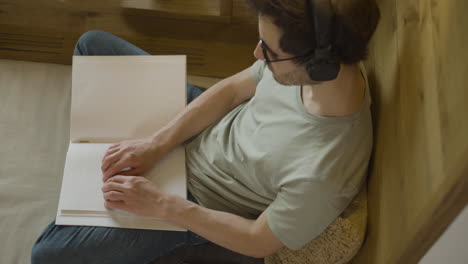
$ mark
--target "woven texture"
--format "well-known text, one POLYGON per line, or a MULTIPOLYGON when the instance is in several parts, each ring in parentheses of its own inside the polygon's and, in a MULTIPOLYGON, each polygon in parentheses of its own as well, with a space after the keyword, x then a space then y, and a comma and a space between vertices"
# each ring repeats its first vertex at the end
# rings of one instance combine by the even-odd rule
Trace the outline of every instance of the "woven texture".
POLYGON ((361 247, 365 237, 367 220, 367 186, 366 183, 350 204, 340 216, 318 236, 307 244, 302 249, 295 251, 291 250, 285 247, 273 255, 265 258, 265 264, 337 264, 348 263, 356 254, 361 247))

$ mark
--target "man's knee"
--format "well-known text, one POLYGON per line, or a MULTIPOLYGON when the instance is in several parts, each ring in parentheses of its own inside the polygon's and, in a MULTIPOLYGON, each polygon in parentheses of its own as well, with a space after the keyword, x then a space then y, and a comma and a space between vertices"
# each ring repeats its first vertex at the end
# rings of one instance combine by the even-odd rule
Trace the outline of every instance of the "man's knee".
POLYGON ((78 42, 85 43, 91 43, 95 41, 104 35, 106 35, 111 34, 105 31, 99 30, 91 30, 82 34, 79 39, 78 42))
POLYGON ((110 33, 100 30, 91 30, 82 34, 78 40, 75 46, 74 55, 90 55, 89 52, 89 47, 96 47, 103 38, 103 37, 111 35, 110 34, 110 33))

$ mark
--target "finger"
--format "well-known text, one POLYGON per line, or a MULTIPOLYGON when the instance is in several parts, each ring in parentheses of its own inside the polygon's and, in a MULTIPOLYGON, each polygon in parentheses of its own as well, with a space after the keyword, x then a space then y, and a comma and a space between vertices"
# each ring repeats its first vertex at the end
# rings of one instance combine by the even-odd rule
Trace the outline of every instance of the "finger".
POLYGON ((120 144, 113 144, 115 145, 111 145, 108 149, 107 151, 111 151, 116 149, 120 149, 120 144))
POLYGON ((125 196, 122 192, 114 191, 108 191, 110 192, 105 192, 104 195, 103 194, 105 200, 116 201, 125 201, 125 196))
POLYGON ((103 155, 102 163, 104 163, 105 158, 110 155, 115 153, 116 152, 120 150, 119 148, 109 148, 106 152, 104 156, 103 155))
POLYGON ((114 191, 125 192, 125 188, 123 185, 123 183, 115 181, 110 181, 110 180, 106 182, 101 189, 101 190, 103 193, 111 191, 114 191))
MULTIPOLYGON (((134 168, 127 167, 117 172, 116 174, 123 175, 131 176, 131 174, 124 174, 124 173, 133 169, 134 168)), ((110 178, 114 175, 110 175, 108 176, 107 174, 103 174, 103 182, 108 181, 106 180, 110 178)))
POLYGON ((128 207, 125 202, 121 201, 108 201, 106 200, 104 204, 105 207, 111 209, 119 209, 123 210, 128 211, 128 207))
POLYGON ((112 177, 107 180, 106 183, 114 182, 117 183, 122 184, 126 183, 129 179, 129 176, 116 175, 112 177))
POLYGON ((101 166, 101 171, 105 173, 109 168, 113 164, 120 159, 122 152, 123 151, 118 151, 114 153, 110 155, 109 155, 103 159, 103 162, 101 166))
POLYGON ((120 145, 120 143, 116 143, 112 145, 108 148, 111 149, 117 147, 121 146, 120 145))
POLYGON ((104 172, 103 180, 105 181, 109 178, 116 175, 117 174, 124 169, 129 167, 126 162, 121 159, 115 163, 110 166, 106 172, 104 172))
POLYGON ((119 175, 128 176, 140 176, 142 171, 141 169, 136 169, 135 168, 125 171, 121 171, 120 170, 119 175))

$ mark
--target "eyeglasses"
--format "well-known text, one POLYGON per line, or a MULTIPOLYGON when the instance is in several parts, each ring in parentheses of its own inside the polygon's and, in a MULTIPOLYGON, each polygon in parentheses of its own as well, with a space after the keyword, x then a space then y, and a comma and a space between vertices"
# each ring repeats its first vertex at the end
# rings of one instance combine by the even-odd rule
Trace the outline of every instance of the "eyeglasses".
POLYGON ((264 60, 267 65, 273 62, 277 62, 282 61, 292 60, 308 56, 315 50, 312 50, 303 55, 287 58, 271 60, 268 55, 267 49, 268 50, 270 49, 263 40, 260 40, 260 43, 265 60, 264 60))

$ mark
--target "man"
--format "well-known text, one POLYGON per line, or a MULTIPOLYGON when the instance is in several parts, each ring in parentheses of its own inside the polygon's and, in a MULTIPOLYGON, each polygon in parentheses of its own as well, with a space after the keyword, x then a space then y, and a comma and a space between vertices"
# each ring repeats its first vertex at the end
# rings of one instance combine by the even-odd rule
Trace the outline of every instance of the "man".
MULTIPOLYGON (((85 227, 66 227, 50 224, 33 247, 32 263, 145 263, 164 255, 179 246, 211 242, 243 255, 258 258, 268 256, 285 246, 294 250, 299 249, 319 234, 338 217, 359 190, 364 182, 372 145, 372 133, 369 92, 363 67, 359 62, 365 58, 368 42, 378 24, 379 12, 374 0, 336 0, 328 7, 335 15, 330 26, 330 54, 324 57, 336 71, 336 76, 324 76, 314 72, 319 52, 314 13, 327 12, 327 3, 323 0, 248 0, 259 15, 259 42, 253 53, 257 60, 251 67, 219 82, 202 94, 192 86, 188 87, 189 97, 197 97, 171 122, 148 138, 120 142, 111 146, 102 159, 103 185, 102 189, 106 207, 122 209, 139 215, 159 217, 187 228, 190 232, 177 232, 85 227), (166 193, 140 175, 150 168, 176 146, 186 142, 189 200, 166 193)), ((128 43, 105 32, 91 31, 82 36, 76 46, 75 55, 143 55, 147 53, 128 43)))

